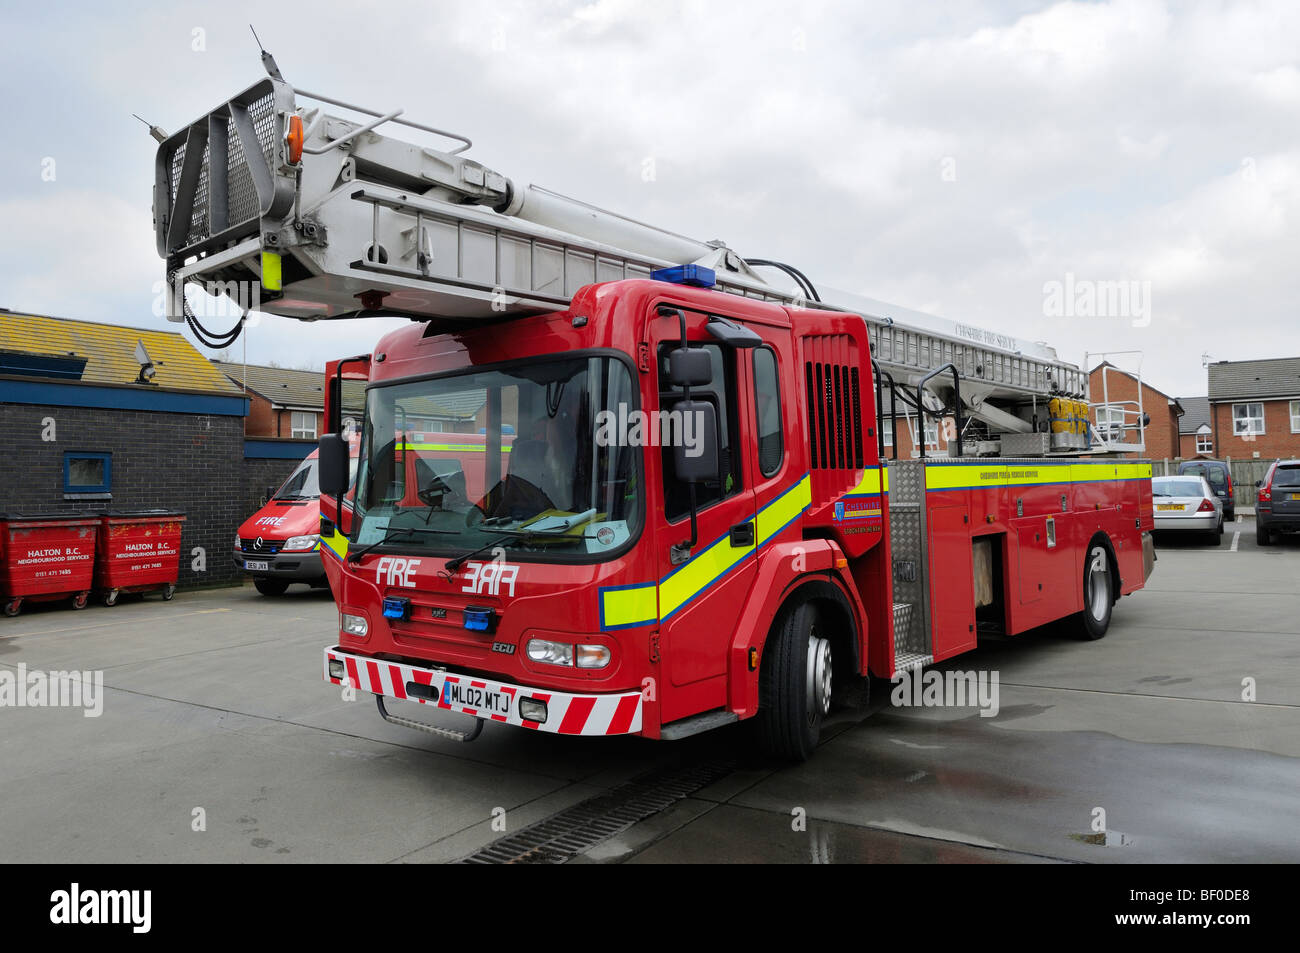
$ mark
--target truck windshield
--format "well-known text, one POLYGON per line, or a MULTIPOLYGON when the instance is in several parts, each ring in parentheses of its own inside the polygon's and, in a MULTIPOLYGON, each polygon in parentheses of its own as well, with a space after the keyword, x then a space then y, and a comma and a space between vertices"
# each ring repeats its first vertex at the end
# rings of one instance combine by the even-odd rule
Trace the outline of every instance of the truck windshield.
POLYGON ((620 548, 639 532, 642 516, 638 450, 627 441, 604 439, 614 429, 603 423, 634 412, 637 403, 630 372, 621 361, 607 357, 568 357, 369 388, 367 395, 354 521, 355 545, 459 555, 483 549, 486 559, 498 545, 518 557, 596 558, 620 548))

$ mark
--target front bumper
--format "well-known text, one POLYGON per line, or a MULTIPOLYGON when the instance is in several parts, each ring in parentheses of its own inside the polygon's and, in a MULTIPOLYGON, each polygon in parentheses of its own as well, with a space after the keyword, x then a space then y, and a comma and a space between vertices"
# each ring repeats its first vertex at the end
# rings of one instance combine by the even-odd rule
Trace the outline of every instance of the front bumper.
POLYGON ((324 649, 324 679, 336 685, 342 685, 344 680, 330 676, 330 660, 341 660, 345 667, 347 680, 356 688, 389 698, 431 705, 436 708, 541 731, 570 735, 605 735, 638 734, 642 727, 642 696, 640 692, 577 694, 549 691, 465 675, 434 667, 426 667, 369 658, 335 647, 324 649), (507 714, 481 713, 476 709, 446 701, 445 687, 449 682, 509 696, 510 701, 507 714), (533 698, 547 705, 547 720, 540 723, 521 718, 518 711, 520 698, 533 698), (409 693, 406 686, 411 683, 425 687, 434 698, 426 699, 409 693))
POLYGON ((282 552, 272 555, 263 555, 234 550, 233 555, 235 565, 243 571, 256 578, 282 579, 289 581, 303 581, 324 579, 325 575, 319 550, 292 552, 282 552), (262 561, 268 564, 268 570, 248 570, 245 564, 247 560, 262 561))

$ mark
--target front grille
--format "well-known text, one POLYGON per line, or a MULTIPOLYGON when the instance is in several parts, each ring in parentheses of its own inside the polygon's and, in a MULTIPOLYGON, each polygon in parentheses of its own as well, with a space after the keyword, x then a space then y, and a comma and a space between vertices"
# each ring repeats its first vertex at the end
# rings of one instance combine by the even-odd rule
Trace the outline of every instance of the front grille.
POLYGON ((269 540, 263 539, 263 543, 261 548, 256 547, 256 538, 240 538, 241 553, 256 555, 273 555, 279 552, 283 545, 283 541, 277 540, 269 540))

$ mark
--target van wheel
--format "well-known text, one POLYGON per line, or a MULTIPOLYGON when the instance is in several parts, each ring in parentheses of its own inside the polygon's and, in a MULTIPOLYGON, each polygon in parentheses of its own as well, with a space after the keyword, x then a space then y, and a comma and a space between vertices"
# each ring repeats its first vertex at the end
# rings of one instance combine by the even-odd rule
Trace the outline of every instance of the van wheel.
POLYGON ((767 754, 784 760, 801 761, 809 757, 818 743, 822 726, 831 706, 833 669, 830 641, 822 636, 817 610, 810 604, 803 603, 787 613, 771 635, 764 651, 764 663, 760 672, 760 708, 756 717, 759 743, 767 754))
POLYGON ((1105 636, 1108 630, 1114 601, 1115 582, 1105 547, 1096 541, 1089 546, 1083 569, 1084 610, 1074 616, 1075 635, 1086 640, 1097 640, 1105 636))
POLYGON ((283 595, 287 590, 289 582, 282 580, 257 578, 254 582, 256 590, 261 594, 265 596, 275 597, 283 595))

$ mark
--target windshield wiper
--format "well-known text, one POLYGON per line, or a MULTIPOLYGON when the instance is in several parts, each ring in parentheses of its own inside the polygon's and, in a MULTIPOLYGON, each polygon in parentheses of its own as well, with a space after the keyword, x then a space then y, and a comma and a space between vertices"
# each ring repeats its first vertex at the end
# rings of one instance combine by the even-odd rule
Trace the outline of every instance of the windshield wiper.
POLYGON ((459 535, 458 531, 416 527, 390 527, 386 529, 382 538, 357 550, 349 552, 347 559, 351 562, 355 562, 368 553, 399 535, 459 535))

